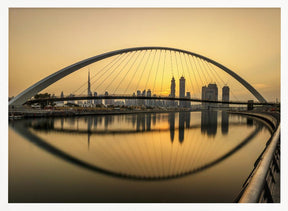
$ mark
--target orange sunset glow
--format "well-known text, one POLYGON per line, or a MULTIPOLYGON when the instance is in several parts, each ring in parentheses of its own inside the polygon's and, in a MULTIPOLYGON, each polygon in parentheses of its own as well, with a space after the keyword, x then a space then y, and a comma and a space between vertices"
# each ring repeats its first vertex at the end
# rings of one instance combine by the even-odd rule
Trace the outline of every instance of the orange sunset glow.
MULTIPOLYGON (((280 100, 280 9, 274 8, 218 8, 162 8, 133 8, 129 9, 121 8, 77 8, 73 9, 57 8, 9 8, 9 96, 14 96, 45 77, 67 66, 87 58, 111 51, 130 47, 151 46, 159 46, 177 48, 193 52, 210 58, 228 67, 246 80, 253 86, 269 101, 280 100)), ((175 76, 177 88, 180 77, 183 73, 187 80, 187 90, 191 92, 191 95, 199 98, 200 92, 199 88, 193 87, 197 82, 193 79, 188 80, 188 74, 193 73, 187 70, 176 72, 176 67, 167 60, 169 56, 163 57, 158 56, 161 63, 159 67, 164 76, 144 74, 145 79, 139 82, 139 87, 133 87, 134 80, 127 89, 127 93, 131 94, 138 89, 153 88, 154 94, 169 95, 171 77, 175 76), (145 80, 152 83, 145 88, 145 80)), ((43 91, 60 95, 61 90, 68 94, 87 82, 87 71, 91 71, 92 78, 100 67, 105 65, 105 61, 81 69, 54 84, 43 91)), ((239 86, 234 88, 234 95, 246 96, 243 87, 239 86)), ((118 90, 123 92, 127 87, 113 86, 108 91, 118 90)), ((103 94, 109 83, 103 82, 103 88, 99 91, 92 87, 96 91, 103 94)), ((219 76, 224 78, 224 82, 231 86, 231 77, 219 76)), ((152 64, 151 58, 147 66, 155 69, 157 65, 152 64)), ((216 82, 211 79, 207 79, 207 82, 216 82)), ((127 73, 127 78, 133 76, 127 73)), ((199 83, 199 87, 206 84, 199 83)), ((145 65, 141 64, 139 69, 145 65)), ((131 72, 136 71, 136 67, 131 72)))

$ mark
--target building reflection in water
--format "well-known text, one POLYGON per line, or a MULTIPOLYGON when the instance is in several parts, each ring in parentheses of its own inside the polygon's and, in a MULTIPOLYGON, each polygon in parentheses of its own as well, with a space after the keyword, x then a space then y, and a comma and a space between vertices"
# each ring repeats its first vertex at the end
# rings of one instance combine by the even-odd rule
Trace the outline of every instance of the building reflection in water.
POLYGON ((90 139, 91 133, 91 129, 93 121, 93 119, 88 117, 87 124, 88 139, 88 150, 90 146, 90 139))
POLYGON ((175 132, 175 112, 171 112, 170 114, 169 112, 168 119, 170 131, 170 139, 173 144, 175 132))
POLYGON ((52 119, 36 119, 32 121, 30 121, 27 125, 27 126, 32 127, 34 129, 38 130, 42 130, 46 132, 48 132, 54 129, 55 128, 54 125, 54 120, 52 119))
MULTIPOLYGON (((145 131, 146 126, 145 125, 145 114, 137 114, 136 117, 136 131, 145 131)), ((147 123, 148 125, 148 122, 147 123)))
POLYGON ((247 126, 249 127, 253 126, 253 119, 248 117, 247 118, 247 126))
POLYGON ((61 129, 63 129, 64 123, 64 118, 61 118, 61 129))
POLYGON ((222 111, 221 113, 222 113, 221 129, 223 135, 227 135, 228 134, 229 126, 229 114, 226 112, 222 111))
MULTIPOLYGON (((116 122, 127 122, 138 132, 151 131, 153 126, 158 122, 163 122, 164 121, 168 122, 170 135, 170 140, 173 144, 175 137, 175 130, 179 129, 178 130, 178 140, 180 144, 184 142, 185 129, 190 128, 191 112, 171 112, 167 114, 145 113, 141 113, 129 115, 123 116, 125 117, 119 116, 108 115, 102 116, 91 116, 72 118, 74 120, 69 120, 65 118, 60 118, 60 126, 61 130, 65 130, 66 122, 71 126, 75 126, 76 130, 79 130, 78 125, 81 120, 85 122, 87 127, 88 141, 88 148, 90 144, 90 137, 95 129, 104 125, 104 129, 108 131, 110 125, 116 122), (176 123, 177 113, 179 114, 179 122, 178 129, 176 123)), ((201 111, 201 133, 210 136, 215 136, 217 133, 217 119, 218 111, 201 111)), ((222 112, 221 130, 223 135, 227 135, 229 128, 229 114, 226 112, 222 112)), ((36 121, 32 127, 36 129, 40 129, 53 130, 54 126, 54 119, 51 119, 49 126, 43 125, 42 121, 36 121)), ((251 118, 247 118, 247 125, 252 127, 254 123, 255 124, 251 118)))
MULTIPOLYGON (((27 137, 34 143, 51 153, 69 162, 97 172, 104 173, 106 168, 110 176, 114 174, 117 176, 122 175, 129 176, 140 175, 140 178, 147 178, 151 177, 159 179, 159 177, 173 178, 175 176, 188 175, 185 173, 198 172, 217 164, 233 154, 252 139, 257 133, 257 129, 250 134, 241 134, 247 139, 234 141, 227 145, 221 139, 220 133, 212 142, 208 141, 207 134, 216 134, 217 128, 217 112, 209 111, 200 113, 180 112, 174 112, 161 114, 157 114, 157 122, 160 118, 159 126, 151 128, 152 120, 155 114, 151 113, 144 114, 122 115, 107 118, 107 116, 94 116, 72 117, 74 120, 70 122, 69 118, 58 118, 36 119, 28 122, 35 129, 65 133, 60 136, 51 136, 46 138, 55 138, 46 143, 43 137, 37 138, 38 134, 34 135, 28 130, 21 132, 27 137), (146 130, 147 133, 136 131, 136 127, 132 127, 133 119, 137 122, 139 130, 146 130), (85 141, 84 150, 82 150, 82 139, 84 135, 85 141), (64 122, 64 130, 62 132, 60 126, 60 122, 64 122), (82 134, 80 138, 70 136, 78 133, 82 134), (75 130, 79 119, 79 131, 75 130), (88 137, 88 146, 89 154, 86 153, 87 149, 87 135, 88 137), (205 131, 205 135, 200 135, 200 131, 205 131), (104 124, 109 128, 109 130, 104 129, 104 124), (170 135, 171 142, 168 140, 170 135), (202 119, 200 123, 200 115, 202 119), (214 127, 211 131, 210 127, 214 127), (150 133, 147 131, 155 131, 150 133), (72 125, 76 127, 69 127, 72 125), (177 129, 179 133, 177 136, 177 129), (95 137, 91 136, 93 133, 95 137)), ((224 112, 220 114, 222 118, 221 125, 222 133, 227 133, 228 129, 229 115, 224 112)), ((237 126, 239 122, 241 127, 236 132, 241 132, 243 127, 245 130, 246 118, 238 121, 230 114, 230 124, 237 126)), ((18 125, 19 132, 24 126, 18 125)), ((232 126, 232 139, 235 134, 232 126)), ((225 140, 230 139, 227 135, 225 140)), ((248 120, 246 124, 251 124, 248 120)))
POLYGON ((110 115, 105 115, 104 118, 104 123, 105 129, 108 129, 109 124, 113 123, 114 118, 113 120, 114 116, 110 115))
POLYGON ((151 129, 151 113, 148 113, 147 116, 147 120, 146 125, 147 131, 150 131, 151 129))
POLYGON ((184 140, 184 136, 185 122, 186 124, 186 128, 189 128, 190 126, 190 112, 179 112, 179 141, 181 144, 184 140))
POLYGON ((142 128, 142 131, 145 131, 145 127, 146 129, 145 124, 145 114, 140 114, 139 116, 142 128))
POLYGON ((136 115, 132 115, 132 123, 133 127, 135 127, 136 121, 136 115))
POLYGON ((208 111, 202 111, 201 114, 201 133, 203 134, 207 134, 209 136, 215 136, 217 132, 217 118, 218 113, 219 112, 210 110, 208 111))
POLYGON ((156 113, 153 113, 153 115, 152 119, 153 125, 156 125, 156 113))

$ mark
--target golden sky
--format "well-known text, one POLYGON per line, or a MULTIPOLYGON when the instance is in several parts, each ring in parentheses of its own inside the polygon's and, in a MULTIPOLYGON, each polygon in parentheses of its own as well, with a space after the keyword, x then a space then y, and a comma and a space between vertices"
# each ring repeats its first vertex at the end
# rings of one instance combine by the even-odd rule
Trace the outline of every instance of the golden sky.
MULTIPOLYGON (((129 47, 148 46, 159 46, 179 48, 203 55, 220 63, 234 71, 250 83, 269 101, 275 101, 276 98, 280 99, 280 12, 279 8, 229 8, 225 9, 211 8, 200 9, 186 8, 154 9, 134 8, 128 9, 112 8, 106 9, 94 8, 70 9, 56 8, 52 9, 46 8, 9 8, 9 96, 14 96, 43 78, 63 68, 86 58, 110 51, 129 47)), ((74 87, 71 83, 66 85, 67 90, 72 91, 74 87)), ((82 76, 87 80, 87 74, 82 76)), ((59 93, 54 93, 59 95, 61 90, 57 89, 59 93)))

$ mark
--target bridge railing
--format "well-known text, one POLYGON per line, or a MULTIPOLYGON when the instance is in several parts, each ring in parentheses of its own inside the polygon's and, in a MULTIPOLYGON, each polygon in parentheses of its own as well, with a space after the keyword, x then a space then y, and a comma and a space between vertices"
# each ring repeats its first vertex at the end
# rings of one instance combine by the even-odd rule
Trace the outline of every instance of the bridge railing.
POLYGON ((254 166, 255 166, 253 170, 245 182, 242 190, 236 202, 243 203, 255 203, 276 202, 280 202, 280 195, 275 197, 273 195, 279 194, 280 182, 280 136, 280 122, 275 131, 267 143, 266 147, 255 163, 254 166))

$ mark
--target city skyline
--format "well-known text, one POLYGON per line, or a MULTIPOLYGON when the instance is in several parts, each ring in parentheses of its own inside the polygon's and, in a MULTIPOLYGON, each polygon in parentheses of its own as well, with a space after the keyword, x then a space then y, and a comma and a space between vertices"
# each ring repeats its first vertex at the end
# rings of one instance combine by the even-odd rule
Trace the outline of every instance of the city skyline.
MULTIPOLYGON (((191 108, 191 102, 185 101, 179 101, 179 103, 174 101, 169 101, 161 100, 156 102, 155 100, 149 100, 137 99, 139 100, 131 99, 121 100, 116 101, 113 99, 105 99, 104 102, 105 105, 113 105, 117 102, 121 102, 127 106, 158 106, 171 107, 175 107, 179 106, 180 107, 191 108)), ((222 86, 222 92, 220 96, 222 95, 222 99, 218 99, 218 89, 217 84, 210 83, 202 87, 201 98, 203 100, 211 100, 216 101, 221 100, 229 103, 230 97, 230 89, 228 85, 222 86)), ((185 82, 186 80, 184 76, 181 76, 180 80, 179 78, 179 97, 185 98, 191 98, 191 93, 185 90, 185 82), (185 93, 186 92, 186 96, 185 93)), ((87 102, 78 101, 77 105, 86 106, 99 105, 103 103, 101 99, 96 99, 93 101, 88 99, 87 102)), ((175 95, 176 91, 176 83, 175 78, 173 75, 171 79, 170 92, 169 97, 173 98, 178 97, 175 95)), ((152 93, 150 89, 146 90, 145 88, 143 91, 137 89, 137 96, 143 96, 152 97, 152 93)), ((91 97, 92 95, 90 80, 90 71, 88 71, 87 92, 87 96, 91 97)), ((103 95, 108 96, 109 92, 108 93, 107 89, 103 95)), ((62 90, 60 97, 62 98, 65 96, 62 90)), ((98 96, 98 94, 95 90, 93 96, 98 96)), ((71 93, 68 97, 75 97, 75 95, 71 93)), ((54 93, 49 95, 53 97, 57 97, 54 93)), ((75 104, 75 101, 67 101, 70 103, 75 104)), ((134 91, 130 96, 136 96, 134 91)), ((61 106, 64 102, 60 102, 61 106)), ((202 103, 203 105, 208 104, 206 103, 202 103)), ((155 93, 153 96, 157 96, 155 93)))
MULTIPOLYGON (((112 50, 135 46, 160 45, 180 48, 199 53, 215 60, 230 68, 250 83, 269 101, 274 101, 280 97, 280 9, 261 9, 157 9, 29 9, 12 8, 9 13, 10 23, 9 64, 9 96, 15 96, 32 84, 66 66, 85 58, 112 50), (81 43, 67 46, 74 39, 72 35, 69 39, 62 40, 66 33, 78 35, 77 40, 81 39, 81 34, 75 31, 73 25, 81 28, 79 24, 87 18, 94 21, 96 17, 105 17, 109 16, 105 23, 95 22, 100 29, 106 28, 106 30, 97 30, 99 36, 96 36, 98 41, 91 37, 96 33, 89 21, 83 26, 81 31, 87 36, 81 43), (87 41, 99 42, 110 38, 108 34, 113 35, 114 21, 124 27, 118 37, 123 44, 113 42, 106 46, 100 45, 96 48, 87 48, 87 41), (143 24, 143 29, 150 31, 151 35, 140 41, 129 37, 131 42, 127 43, 126 31, 143 36, 135 31, 135 23, 130 21, 132 17, 137 17, 136 20, 143 24), (210 27, 215 35, 208 43, 204 41, 195 43, 202 35, 208 36, 205 29, 210 27), (166 32, 171 32, 172 28, 183 32, 181 42, 170 38, 176 33, 171 33, 168 37, 166 32), (228 32, 228 37, 221 38, 224 34, 212 26, 215 21, 222 30, 228 32), (192 25, 196 30, 191 39, 182 39, 191 33, 192 25), (171 20, 171 26, 167 26, 165 20, 174 17, 178 22, 171 20), (47 44, 52 42, 59 43, 61 50, 54 44, 48 48, 47 44), (204 15, 208 18, 198 22, 192 22, 195 18, 200 20, 204 15), (156 34, 152 29, 157 26, 160 27, 156 34), (60 23, 56 24, 56 18, 60 21, 64 28, 60 28, 60 23), (32 57, 36 68, 31 67, 32 57), (262 50, 264 45, 269 50, 269 51, 262 50), (146 14, 152 14, 146 19, 146 14), (260 70, 261 78, 257 76, 260 70), (31 75, 26 80, 25 75, 31 75), (117 14, 119 19, 114 19, 117 14), (45 24, 44 29, 40 24, 45 24), (33 40, 34 44, 28 44, 33 40), (190 20, 191 25, 187 25, 190 20), (256 29, 251 27, 256 25, 256 29), (46 51, 40 50, 46 48, 46 51), (31 37, 27 37, 29 33, 31 37), (49 34, 49 37, 44 37, 49 34)), ((70 83, 63 86, 72 91, 74 82, 85 76, 81 76, 71 79, 70 83)), ((158 86, 168 87, 162 93, 169 95, 169 84, 167 80, 160 84, 160 79, 158 86)), ((195 92, 191 91, 192 97, 195 92)))

